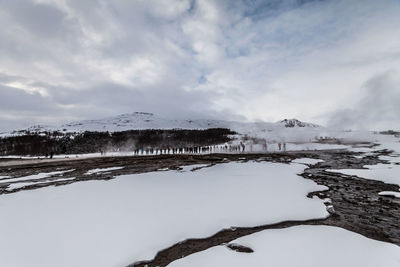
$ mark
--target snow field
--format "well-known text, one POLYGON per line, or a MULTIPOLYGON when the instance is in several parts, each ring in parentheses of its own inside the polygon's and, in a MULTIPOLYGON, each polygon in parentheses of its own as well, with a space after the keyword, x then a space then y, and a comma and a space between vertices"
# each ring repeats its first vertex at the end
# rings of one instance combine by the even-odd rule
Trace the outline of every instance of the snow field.
POLYGON ((348 175, 354 175, 366 179, 381 181, 385 183, 392 184, 396 184, 400 186, 400 165, 382 164, 375 165, 369 165, 363 166, 369 169, 344 169, 336 170, 332 169, 326 170, 330 172, 340 173, 348 175))
POLYGON ((49 181, 43 182, 26 182, 10 184, 7 188, 7 191, 11 191, 17 189, 23 188, 23 187, 31 185, 38 185, 45 184, 49 182, 64 181, 74 180, 77 177, 72 177, 70 178, 63 178, 49 181))
POLYGON ((322 200, 315 198, 311 199, 306 197, 309 192, 326 189, 297 175, 307 167, 301 164, 259 163, 252 162, 242 163, 235 162, 217 165, 192 172, 169 171, 120 176, 110 181, 91 181, 59 187, 52 187, 0 196, 0 213, 3 217, 0 221, 0 258, 3 265, 15 267, 35 266, 48 267, 125 266, 136 261, 151 259, 159 251, 187 238, 201 238, 209 236, 225 228, 245 226, 249 227, 289 220, 301 220, 327 217, 328 213, 322 200))
POLYGON ((374 267, 378 266, 391 267, 396 267, 400 266, 400 247, 393 244, 372 240, 358 234, 337 227, 323 226, 298 226, 289 228, 276 230, 267 230, 237 239, 231 242, 246 246, 253 249, 255 253, 239 253, 222 246, 213 247, 201 252, 193 254, 178 260, 168 265, 170 267, 184 267, 188 266, 193 267, 218 267, 222 266, 237 267, 249 266, 254 267, 263 267, 267 266, 282 267, 294 266, 299 267, 336 267, 340 266, 347 267, 353 266, 374 267))
POLYGON ((400 192, 384 191, 381 192, 377 194, 381 196, 390 196, 398 198, 400 198, 400 192))
POLYGON ((367 165, 363 166, 368 169, 330 169, 326 171, 340 173, 348 175, 354 175, 362 178, 381 181, 385 183, 392 184, 396 184, 400 186, 400 165, 396 164, 400 162, 400 144, 399 139, 392 136, 378 135, 376 140, 379 144, 379 146, 371 148, 367 152, 371 153, 373 151, 386 149, 394 151, 390 156, 380 156, 380 159, 390 161, 386 164, 367 165))
POLYGON ((107 168, 98 168, 90 170, 85 173, 85 175, 89 175, 93 174, 102 173, 110 171, 119 170, 125 168, 123 167, 111 167, 107 168))
MULTIPOLYGON (((30 180, 37 180, 47 178, 54 176, 61 175, 70 172, 74 171, 74 169, 71 170, 59 171, 58 171, 46 173, 41 173, 33 175, 26 176, 15 178, 6 179, 1 181, 0 182, 12 183, 30 180)), ((5 176, 4 178, 6 178, 5 176)))

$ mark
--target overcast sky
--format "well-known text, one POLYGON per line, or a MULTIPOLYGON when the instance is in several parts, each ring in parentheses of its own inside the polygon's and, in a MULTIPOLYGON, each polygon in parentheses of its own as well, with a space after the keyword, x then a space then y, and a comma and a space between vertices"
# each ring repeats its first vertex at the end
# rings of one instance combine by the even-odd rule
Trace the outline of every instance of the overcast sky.
POLYGON ((0 0, 0 103, 0 130, 24 127, 39 123, 57 125, 69 121, 105 117, 137 111, 152 112, 162 116, 173 117, 212 118, 275 121, 285 118, 294 118, 336 127, 375 129, 400 128, 400 0, 394 0, 213 0, 118 0, 114 1, 88 0, 0 0))

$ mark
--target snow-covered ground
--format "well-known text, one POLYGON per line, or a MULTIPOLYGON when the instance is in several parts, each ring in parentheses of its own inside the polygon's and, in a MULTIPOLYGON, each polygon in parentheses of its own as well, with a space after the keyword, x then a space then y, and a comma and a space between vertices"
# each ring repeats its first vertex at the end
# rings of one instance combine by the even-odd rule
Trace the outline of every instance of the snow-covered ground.
MULTIPOLYGON (((209 236, 224 228, 245 226, 249 227, 289 220, 324 218, 328 215, 324 202, 331 203, 330 199, 306 198, 309 192, 327 189, 299 176, 308 165, 322 162, 318 159, 300 158, 288 164, 260 162, 228 163, 211 166, 202 164, 184 167, 181 171, 166 170, 149 173, 119 176, 112 181, 90 181, 59 187, 49 187, 0 196, 0 266, 61 266, 124 266, 135 261, 150 259, 159 251, 187 238, 201 238, 209 236)), ((301 226, 285 229, 264 231, 233 241, 250 247, 256 251, 251 254, 238 253, 221 246, 212 248, 172 263, 171 266, 328 266, 400 266, 399 247, 391 244, 375 241, 339 228, 323 226, 301 226)), ((363 170, 329 170, 400 185, 400 145, 398 137, 371 134, 367 137, 381 145, 371 148, 351 148, 347 146, 309 143, 287 143, 286 150, 298 150, 334 148, 346 148, 372 154, 377 150, 386 149, 395 150, 391 155, 380 157, 390 163, 370 166, 363 170)), ((13 182, 8 191, 44 181, 38 180, 59 176, 60 180, 76 179, 61 177, 67 170, 15 178, 1 176, 0 183, 13 182)), ((280 140, 272 138, 275 133, 260 131, 256 134, 269 138, 268 151, 277 151, 280 140)), ((89 170, 90 174, 117 170, 123 166, 89 170)), ((381 192, 380 195, 399 196, 399 192, 381 192)), ((114 152, 107 155, 133 155, 129 152, 114 152)), ((317 127, 303 130, 308 133, 321 130, 317 127)), ((101 154, 80 155, 94 158, 101 154)), ((251 152, 258 152, 256 144, 251 152)), ((293 136, 300 131, 294 129, 293 136)))
POLYGON ((396 137, 389 135, 377 135, 377 140, 375 141, 379 144, 377 147, 369 148, 364 148, 363 152, 367 154, 371 154, 375 151, 385 149, 394 151, 390 156, 380 156, 380 159, 389 161, 388 164, 367 165, 363 166, 368 169, 341 169, 337 170, 333 169, 327 170, 327 171, 340 173, 349 175, 353 175, 367 179, 376 180, 381 181, 387 183, 400 185, 400 165, 396 164, 400 162, 400 139, 396 137))
MULTIPOLYGON (((23 187, 35 184, 39 185, 44 183, 43 180, 44 179, 48 180, 45 182, 60 181, 72 180, 76 178, 62 178, 62 174, 68 173, 74 171, 74 169, 71 170, 57 171, 45 173, 41 173, 33 175, 25 176, 14 178, 12 178, 4 176, 0 176, 1 180, 0 181, 0 186, 5 186, 3 185, 7 184, 6 189, 7 191, 11 191, 16 189, 23 188, 23 187)), ((1 199, 0 202, 1 204, 1 199)))
POLYGON ((204 251, 187 256, 168 265, 171 267, 215 267, 227 266, 232 267, 241 267, 245 266, 258 267, 272 266, 275 267, 286 267, 290 266, 303 267, 318 267, 322 266, 327 267, 350 266, 375 267, 379 266, 390 267, 396 267, 400 266, 400 247, 395 245, 369 239, 358 234, 340 228, 327 226, 297 226, 291 228, 275 230, 267 230, 237 239, 231 242, 249 247, 253 249, 255 253, 239 253, 222 246, 213 247, 204 251))
POLYGON ((391 184, 396 184, 400 186, 400 165, 384 164, 379 164, 375 165, 365 165, 365 167, 369 169, 352 169, 328 170, 326 171, 340 173, 348 175, 354 175, 363 178, 372 180, 376 180, 391 184))
POLYGON ((383 192, 378 193, 379 195, 384 196, 390 196, 400 198, 400 192, 385 191, 381 191, 383 192))
POLYGON ((110 167, 108 168, 98 168, 90 170, 85 173, 85 175, 89 175, 94 174, 107 172, 117 170, 123 169, 125 167, 110 167))
POLYGON ((69 178, 62 178, 49 181, 43 182, 26 182, 10 184, 7 188, 7 191, 9 191, 22 188, 26 186, 35 185, 47 184, 49 182, 58 181, 56 182, 64 181, 68 181, 76 179, 74 178, 76 177, 71 177, 69 178))
POLYGON ((327 189, 297 175, 307 167, 302 164, 260 163, 248 162, 246 163, 226 163, 194 171, 168 171, 120 176, 110 181, 91 181, 59 187, 50 187, 0 196, 0 257, 2 266, 22 267, 29 266, 53 267, 108 266, 123 266, 138 260, 151 259, 158 251, 187 238, 207 237, 224 228, 243 226, 255 226, 289 220, 298 220, 316 218, 325 218, 328 214, 322 200, 315 198, 311 199, 306 197, 309 192, 327 189))
POLYGON ((291 162, 296 163, 310 165, 314 165, 320 162, 322 162, 324 161, 320 159, 304 158, 298 158, 294 160, 291 162))
POLYGON ((71 170, 58 171, 46 173, 41 173, 33 175, 19 177, 17 178, 11 178, 3 180, 0 181, 1 182, 11 183, 22 182, 29 180, 36 180, 57 176, 70 172, 74 171, 73 169, 71 170))
POLYGON ((342 149, 346 149, 351 147, 347 145, 332 144, 328 144, 311 142, 297 143, 269 141, 267 144, 266 150, 261 144, 254 144, 246 143, 245 150, 246 153, 272 152, 291 151, 315 150, 323 150, 342 149), (279 144, 281 145, 281 149, 279 149, 279 144), (282 145, 285 144, 285 147, 282 145))
MULTIPOLYGON (((134 155, 133 150, 132 152, 128 151, 123 151, 125 152, 107 152, 107 153, 103 155, 99 152, 100 153, 94 153, 74 154, 61 154, 55 155, 54 154, 53 159, 63 159, 70 158, 68 159, 81 158, 92 158, 104 156, 112 157, 119 156, 130 156, 134 155)), ((0 156, 0 158, 7 159, 49 159, 48 157, 42 156, 24 156, 14 155, 10 155, 8 156, 0 156)))

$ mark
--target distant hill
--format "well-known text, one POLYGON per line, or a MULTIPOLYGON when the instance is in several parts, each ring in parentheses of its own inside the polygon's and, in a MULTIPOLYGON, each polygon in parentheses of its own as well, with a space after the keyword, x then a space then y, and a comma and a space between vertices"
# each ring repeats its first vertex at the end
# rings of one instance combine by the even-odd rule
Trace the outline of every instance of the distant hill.
POLYGON ((295 119, 286 119, 275 123, 265 122, 244 122, 204 119, 178 119, 164 118, 151 113, 135 112, 101 119, 76 121, 59 126, 37 125, 21 130, 8 133, 0 134, 0 155, 21 154, 39 154, 45 151, 56 151, 62 153, 87 153, 107 148, 114 149, 122 149, 136 147, 147 147, 151 144, 159 147, 166 146, 197 146, 201 145, 223 143, 230 140, 252 140, 257 143, 266 141, 271 142, 310 142, 318 140, 319 136, 326 136, 324 128, 320 126, 295 119))
POLYGON ((300 127, 304 127, 315 128, 321 127, 321 126, 314 124, 300 121, 296 119, 284 119, 284 120, 277 122, 283 125, 288 128, 300 127))
POLYGON ((67 132, 79 132, 90 131, 105 132, 107 131, 112 132, 132 130, 159 129, 195 129, 197 130, 215 128, 226 128, 241 133, 249 133, 249 131, 255 131, 278 130, 283 127, 290 128, 294 128, 298 127, 305 128, 316 128, 321 126, 310 123, 300 121, 296 119, 286 119, 276 123, 262 122, 242 122, 221 120, 203 119, 178 119, 164 118, 151 113, 135 112, 128 114, 122 114, 117 116, 93 120, 85 120, 68 123, 60 126, 36 125, 28 128, 22 131, 41 133, 40 132, 52 131, 67 132))
POLYGON ((103 151, 130 151, 134 149, 180 147, 191 147, 212 145, 230 142, 237 144, 241 142, 256 144, 287 142, 297 143, 318 141, 323 137, 329 136, 327 129, 318 125, 293 119, 285 119, 276 123, 266 122, 244 122, 207 119, 184 119, 164 118, 151 113, 135 112, 128 114, 122 114, 117 116, 100 119, 77 121, 58 126, 37 125, 21 130, 0 134, 0 155, 36 155, 45 154, 50 151, 63 154, 88 153, 103 151))

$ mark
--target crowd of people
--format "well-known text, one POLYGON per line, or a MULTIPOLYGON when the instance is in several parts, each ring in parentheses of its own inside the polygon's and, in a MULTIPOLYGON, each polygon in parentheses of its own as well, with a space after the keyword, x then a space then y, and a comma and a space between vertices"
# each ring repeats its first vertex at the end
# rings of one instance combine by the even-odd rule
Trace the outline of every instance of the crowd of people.
MULTIPOLYGON (((281 142, 277 143, 277 147, 274 148, 268 148, 268 144, 266 142, 260 146, 255 147, 255 144, 247 144, 247 145, 242 142, 238 144, 227 144, 223 145, 203 146, 174 147, 160 148, 137 148, 133 150, 133 155, 153 155, 176 154, 199 154, 222 153, 231 153, 260 152, 264 152, 269 150, 275 152, 276 148, 280 151, 286 151, 286 142, 281 142)), ((103 151, 102 155, 106 153, 103 151)))
POLYGON ((152 155, 175 154, 198 154, 221 153, 238 153, 245 152, 245 144, 241 143, 237 145, 223 145, 205 146, 183 147, 179 147, 157 148, 135 149, 133 151, 133 155, 152 155))
MULTIPOLYGON (((255 144, 251 143, 247 144, 241 142, 238 144, 226 144, 222 145, 202 146, 171 147, 161 148, 137 148, 133 149, 133 155, 158 155, 181 154, 200 154, 223 153, 233 153, 258 152, 275 151, 276 148, 280 151, 286 151, 286 142, 281 142, 277 143, 277 147, 274 148, 269 148, 267 142, 260 144, 255 144)), ((51 152, 45 155, 46 158, 53 158, 54 154, 55 153, 51 152)), ((107 151, 105 150, 100 150, 101 157, 102 156, 106 155, 107 151)))

